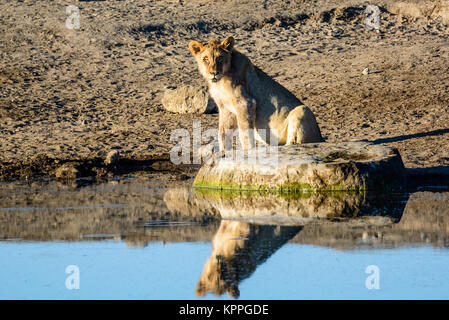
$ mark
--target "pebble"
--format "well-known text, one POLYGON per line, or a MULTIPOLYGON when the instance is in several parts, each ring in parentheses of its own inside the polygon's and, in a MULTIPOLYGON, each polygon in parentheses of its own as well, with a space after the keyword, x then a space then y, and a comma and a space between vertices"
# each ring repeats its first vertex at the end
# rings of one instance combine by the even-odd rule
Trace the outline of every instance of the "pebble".
POLYGON ((111 150, 106 156, 106 157, 105 161, 104 161, 106 165, 113 165, 117 164, 120 159, 120 155, 118 151, 119 150, 111 150))
POLYGON ((76 164, 72 163, 66 163, 56 169, 55 174, 56 178, 59 179, 75 179, 79 177, 80 177, 80 173, 76 166, 76 164))

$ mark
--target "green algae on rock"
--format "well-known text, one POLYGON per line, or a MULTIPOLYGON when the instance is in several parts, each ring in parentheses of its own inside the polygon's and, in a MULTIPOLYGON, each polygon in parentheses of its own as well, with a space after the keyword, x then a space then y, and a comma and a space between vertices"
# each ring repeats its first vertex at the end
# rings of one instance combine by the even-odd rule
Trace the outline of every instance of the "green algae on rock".
POLYGON ((315 143, 285 146, 279 146, 276 152, 268 155, 264 152, 265 159, 258 158, 257 149, 249 151, 247 157, 238 159, 226 157, 220 159, 211 164, 206 164, 201 168, 196 176, 193 184, 194 188, 210 188, 224 190, 253 190, 277 192, 328 191, 380 191, 403 190, 406 185, 406 172, 400 155, 396 149, 388 146, 358 141, 356 142, 328 143, 315 143))

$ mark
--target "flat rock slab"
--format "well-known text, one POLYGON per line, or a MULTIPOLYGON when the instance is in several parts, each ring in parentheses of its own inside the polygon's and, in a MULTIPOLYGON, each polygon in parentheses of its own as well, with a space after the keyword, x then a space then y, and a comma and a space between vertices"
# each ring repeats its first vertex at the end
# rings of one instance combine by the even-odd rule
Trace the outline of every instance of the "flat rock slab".
POLYGON ((256 161, 248 161, 248 157, 253 160, 257 151, 251 150, 247 158, 237 160, 225 157, 201 168, 195 178, 193 186, 197 188, 201 187, 225 190, 262 190, 280 192, 291 192, 337 190, 364 190, 383 191, 404 189, 406 185, 406 172, 401 157, 396 149, 383 145, 377 145, 367 142, 345 142, 341 143, 318 143, 284 146, 279 146, 278 151, 256 161))

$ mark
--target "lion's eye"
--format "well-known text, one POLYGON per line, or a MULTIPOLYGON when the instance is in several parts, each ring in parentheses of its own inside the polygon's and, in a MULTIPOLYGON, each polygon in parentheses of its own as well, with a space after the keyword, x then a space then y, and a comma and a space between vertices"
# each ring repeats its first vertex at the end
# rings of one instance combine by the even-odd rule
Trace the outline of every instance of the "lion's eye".
POLYGON ((204 57, 204 59, 203 59, 205 63, 209 63, 209 58, 208 57, 204 57))

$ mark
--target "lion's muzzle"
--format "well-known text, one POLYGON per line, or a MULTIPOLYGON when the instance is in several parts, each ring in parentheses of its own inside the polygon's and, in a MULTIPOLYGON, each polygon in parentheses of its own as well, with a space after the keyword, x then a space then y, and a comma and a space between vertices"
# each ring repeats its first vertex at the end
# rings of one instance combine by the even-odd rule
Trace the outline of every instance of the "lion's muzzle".
POLYGON ((209 78, 212 82, 218 82, 220 80, 221 76, 219 73, 210 73, 209 78))

